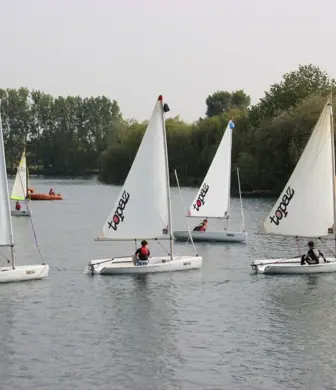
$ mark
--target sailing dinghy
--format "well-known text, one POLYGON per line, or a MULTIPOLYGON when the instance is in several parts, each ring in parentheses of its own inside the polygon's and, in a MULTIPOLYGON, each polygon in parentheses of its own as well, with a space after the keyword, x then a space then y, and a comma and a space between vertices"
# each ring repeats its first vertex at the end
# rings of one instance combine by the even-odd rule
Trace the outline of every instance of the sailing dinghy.
MULTIPOLYGON (((17 201, 26 201, 27 193, 27 173, 26 156, 26 152, 25 148, 24 148, 19 165, 17 171, 11 195, 11 199, 17 201)), ((27 204, 27 209, 15 210, 17 209, 11 210, 11 215, 13 216, 22 217, 20 216, 29 217, 31 212, 28 206, 28 202, 23 202, 27 204)))
MULTIPOLYGON (((230 189, 231 179, 231 160, 232 138, 232 130, 234 127, 234 123, 231 119, 228 124, 219 146, 207 173, 203 182, 187 213, 187 217, 210 218, 222 219, 226 220, 225 226, 223 231, 191 231, 193 241, 228 242, 246 242, 247 236, 244 226, 244 219, 242 205, 241 201, 242 223, 242 228, 240 232, 233 232, 229 230, 230 189)), ((188 240, 189 235, 189 231, 174 231, 174 239, 183 241, 188 240)))
POLYGON ((136 242, 143 239, 150 240, 168 239, 170 243, 170 256, 150 257, 148 265, 133 265, 133 256, 127 256, 114 258, 91 260, 85 269, 85 273, 105 275, 124 274, 137 274, 187 270, 201 268, 203 258, 197 255, 191 256, 178 256, 174 255, 172 227, 171 207, 167 145, 164 113, 169 111, 168 105, 163 103, 161 94, 157 102, 137 153, 127 177, 113 208, 104 225, 102 233, 96 241, 129 241, 136 242))
POLYGON ((0 189, 0 247, 9 247, 11 250, 11 257, 9 261, 11 265, 7 267, 0 267, 0 283, 26 281, 40 279, 47 277, 49 272, 49 266, 46 264, 16 266, 14 244, 10 206, 6 166, 3 135, 2 123, 0 114, 0 180, 1 184, 0 189))
MULTIPOLYGON (((335 201, 335 166, 334 131, 331 95, 324 108, 305 148, 289 180, 271 212, 264 221, 260 230, 261 234, 301 237, 313 237, 318 238, 328 235, 328 228, 334 225, 336 212, 335 201)), ((300 265, 300 257, 288 259, 278 259, 256 260, 252 262, 251 266, 257 273, 274 274, 303 274, 336 272, 336 265, 335 258, 327 258, 327 263, 323 263, 311 265, 300 265)))

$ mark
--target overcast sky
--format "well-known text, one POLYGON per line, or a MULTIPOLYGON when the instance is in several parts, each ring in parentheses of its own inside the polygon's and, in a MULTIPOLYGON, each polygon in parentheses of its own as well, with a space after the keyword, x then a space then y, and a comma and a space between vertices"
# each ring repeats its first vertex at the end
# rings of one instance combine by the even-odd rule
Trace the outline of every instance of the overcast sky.
POLYGON ((89 96, 105 95, 118 101, 125 118, 148 119, 158 94, 163 94, 173 116, 180 114, 183 119, 190 121, 196 120, 205 114, 205 98, 216 90, 229 90, 244 89, 252 98, 253 103, 257 102, 272 83, 279 81, 284 73, 296 68, 301 64, 312 63, 327 71, 332 77, 336 77, 336 0, 125 0, 1 0, 1 50, 0 87, 39 89, 56 96, 74 95, 89 96))

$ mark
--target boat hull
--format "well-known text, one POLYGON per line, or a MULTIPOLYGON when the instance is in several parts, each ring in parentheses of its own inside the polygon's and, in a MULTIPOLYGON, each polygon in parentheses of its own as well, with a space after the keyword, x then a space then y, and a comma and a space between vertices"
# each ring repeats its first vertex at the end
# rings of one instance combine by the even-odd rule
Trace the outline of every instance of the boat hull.
POLYGON ((60 194, 54 195, 45 194, 31 193, 29 196, 30 199, 33 200, 61 200, 63 199, 61 195, 60 194))
POLYGON ((300 264, 301 260, 301 257, 300 256, 296 257, 287 259, 282 258, 272 259, 267 259, 255 260, 251 263, 252 269, 254 266, 261 265, 271 264, 278 263, 291 263, 300 264))
POLYGON ((48 277, 49 271, 49 266, 46 264, 42 264, 38 265, 32 265, 16 266, 14 270, 12 267, 0 267, 0 283, 21 282, 23 281, 36 280, 48 277))
POLYGON ((259 273, 273 275, 305 274, 326 273, 336 272, 336 263, 335 258, 327 258, 328 263, 323 262, 319 264, 310 265, 306 264, 302 265, 300 264, 301 260, 298 258, 294 258, 290 259, 281 259, 257 260, 251 264, 253 270, 259 273))
POLYGON ((161 257, 153 257, 149 259, 148 265, 138 266, 134 266, 132 257, 127 257, 112 259, 99 259, 90 261, 87 267, 85 268, 84 273, 89 273, 93 274, 106 275, 131 274, 141 274, 165 272, 182 271, 201 268, 202 262, 202 257, 198 256, 174 256, 172 261, 169 256, 163 256, 161 257))
MULTIPOLYGON (((208 231, 204 232, 196 231, 191 231, 191 236, 192 234, 193 241, 204 242, 246 242, 247 238, 247 232, 225 232, 227 231, 215 232, 208 231)), ((175 231, 173 234, 175 239, 179 241, 187 241, 189 238, 189 231, 175 231)))
POLYGON ((12 216, 21 217, 29 217, 31 215, 31 211, 29 210, 11 210, 11 214, 12 216))

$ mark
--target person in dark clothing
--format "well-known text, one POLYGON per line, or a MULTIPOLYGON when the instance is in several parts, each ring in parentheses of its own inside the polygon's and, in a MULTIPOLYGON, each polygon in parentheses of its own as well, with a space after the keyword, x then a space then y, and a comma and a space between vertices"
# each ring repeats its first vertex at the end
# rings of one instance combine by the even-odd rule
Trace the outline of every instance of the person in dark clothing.
POLYGON ((301 257, 301 265, 304 265, 306 262, 308 265, 319 264, 319 260, 321 256, 323 258, 325 263, 328 261, 326 259, 322 252, 315 248, 313 240, 308 242, 308 247, 309 249, 307 253, 301 257))
POLYGON ((15 209, 15 210, 20 211, 21 209, 21 205, 18 200, 17 202, 16 200, 15 209))
POLYGON ((148 248, 148 242, 145 240, 144 239, 141 243, 141 247, 136 250, 135 255, 135 265, 146 265, 148 264, 148 260, 150 256, 150 252, 148 248))

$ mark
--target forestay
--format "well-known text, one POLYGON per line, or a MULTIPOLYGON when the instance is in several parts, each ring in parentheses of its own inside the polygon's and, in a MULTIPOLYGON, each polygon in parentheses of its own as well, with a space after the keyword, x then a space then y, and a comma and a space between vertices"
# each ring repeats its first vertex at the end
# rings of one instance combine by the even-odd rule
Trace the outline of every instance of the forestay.
POLYGON ((18 167, 14 184, 12 191, 11 199, 16 200, 24 200, 26 199, 27 189, 27 179, 26 158, 26 154, 25 149, 22 154, 20 162, 18 167))
POLYGON ((228 124, 219 146, 203 182, 187 213, 187 216, 198 217, 224 217, 229 210, 230 194, 231 168, 231 156, 232 130, 234 126, 232 119, 228 124))
POLYGON ((280 235, 310 237, 318 237, 328 234, 328 228, 333 225, 334 214, 333 209, 333 161, 331 129, 331 121, 332 109, 330 103, 332 101, 328 100, 304 150, 297 164, 295 169, 271 212, 262 225, 260 232, 280 235))
POLYGON ((103 229, 100 239, 109 239, 114 240, 144 238, 155 238, 163 235, 168 223, 168 197, 167 178, 165 162, 164 141, 164 108, 161 95, 154 108, 152 115, 133 163, 125 182, 118 196, 114 206, 105 223, 103 229))
POLYGON ((3 130, 2 126, 1 115, 0 116, 0 246, 9 246, 13 244, 13 239, 11 219, 10 212, 10 203, 8 187, 6 166, 4 146, 3 135, 3 130))

